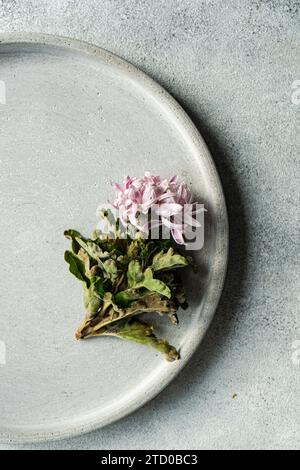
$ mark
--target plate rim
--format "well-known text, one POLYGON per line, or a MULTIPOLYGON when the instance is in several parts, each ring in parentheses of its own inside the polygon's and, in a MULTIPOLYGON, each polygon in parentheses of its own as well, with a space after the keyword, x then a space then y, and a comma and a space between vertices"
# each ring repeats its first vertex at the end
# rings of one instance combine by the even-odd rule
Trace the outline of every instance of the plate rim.
POLYGON ((122 72, 130 75, 131 79, 138 83, 147 91, 154 95, 159 102, 172 113, 192 141, 195 148, 205 161, 211 179, 214 183, 215 198, 219 209, 217 214, 221 217, 217 224, 217 239, 216 247, 218 255, 218 260, 212 268, 212 272, 216 272, 216 277, 213 278, 213 284, 210 301, 206 308, 206 322, 196 341, 192 343, 186 356, 171 367, 168 373, 161 382, 156 384, 148 393, 140 395, 139 400, 122 409, 117 410, 109 416, 89 420, 83 424, 76 424, 72 421, 61 430, 59 425, 51 431, 49 427, 43 431, 43 426, 37 426, 35 431, 28 431, 18 426, 14 432, 0 430, 0 443, 17 444, 50 441, 69 438, 87 433, 113 423, 137 410, 158 395, 175 377, 185 366, 200 345, 212 321, 220 299, 224 284, 227 270, 229 243, 229 233, 227 209, 221 181, 211 154, 203 138, 193 122, 181 106, 161 85, 140 69, 121 57, 99 46, 83 41, 62 36, 36 33, 10 33, 8 34, 0 34, 0 53, 2 45, 20 45, 33 44, 43 46, 51 46, 80 52, 111 63, 122 72))

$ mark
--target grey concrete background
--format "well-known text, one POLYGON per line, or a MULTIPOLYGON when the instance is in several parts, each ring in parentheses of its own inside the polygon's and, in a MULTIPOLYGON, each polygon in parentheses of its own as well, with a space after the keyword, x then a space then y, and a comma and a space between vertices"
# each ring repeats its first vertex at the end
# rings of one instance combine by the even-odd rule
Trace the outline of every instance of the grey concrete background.
POLYGON ((66 441, 19 447, 39 449, 190 449, 215 448, 238 449, 300 448, 300 367, 296 341, 300 341, 299 304, 299 183, 300 105, 292 94, 292 84, 300 78, 300 2, 292 0, 241 0, 237 1, 157 0, 51 0, 0 0, 0 33, 31 31, 63 35, 92 42, 122 56, 147 72, 177 98, 193 119, 209 145, 221 176, 228 205, 231 231, 229 267, 226 285, 215 319, 205 340, 189 364, 177 379, 158 397, 133 415, 102 430, 66 441))

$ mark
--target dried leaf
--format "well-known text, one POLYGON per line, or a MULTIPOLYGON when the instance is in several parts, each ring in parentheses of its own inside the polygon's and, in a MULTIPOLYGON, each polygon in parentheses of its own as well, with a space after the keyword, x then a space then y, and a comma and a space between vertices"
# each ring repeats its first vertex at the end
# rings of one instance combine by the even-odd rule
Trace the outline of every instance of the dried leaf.
POLYGON ((161 251, 153 257, 152 266, 153 271, 160 271, 164 270, 175 269, 189 265, 189 260, 185 257, 179 254, 174 254, 173 248, 169 248, 167 252, 161 251))
POLYGON ((153 273, 151 268, 147 268, 143 274, 141 264, 136 260, 134 260, 129 263, 128 268, 128 275, 127 273, 129 287, 135 289, 145 288, 152 292, 156 292, 170 299, 171 297, 171 292, 168 286, 162 281, 158 279, 153 279, 153 273))
POLYGON ((98 332, 93 336, 113 336, 143 344, 154 348, 164 355, 168 361, 173 361, 180 358, 178 351, 165 340, 157 339, 153 331, 154 329, 152 325, 149 325, 135 318, 132 318, 128 320, 122 320, 96 331, 98 332))
POLYGON ((71 273, 81 281, 87 283, 85 284, 89 285, 89 281, 87 276, 86 275, 84 263, 77 255, 70 251, 66 251, 64 256, 65 260, 69 265, 69 269, 71 273))

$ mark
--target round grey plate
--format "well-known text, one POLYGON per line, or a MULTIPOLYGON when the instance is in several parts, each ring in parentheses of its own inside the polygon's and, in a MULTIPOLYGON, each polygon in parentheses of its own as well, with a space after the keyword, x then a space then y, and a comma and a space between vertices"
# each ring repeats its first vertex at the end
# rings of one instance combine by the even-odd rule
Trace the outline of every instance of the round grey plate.
POLYGON ((0 196, 1 218, 0 258, 1 262, 0 312, 0 440, 31 441, 62 438, 89 431, 112 422, 135 410, 159 393, 185 365, 201 341, 214 314, 222 288, 226 268, 228 237, 226 209, 220 182, 209 151, 193 124, 178 104, 159 85, 127 62, 97 47, 68 39, 48 36, 24 36, 0 37, 0 196), (146 171, 165 176, 177 174, 191 185, 198 201, 204 203, 207 209, 205 224, 205 246, 197 255, 201 268, 200 275, 191 274, 187 280, 190 308, 180 314, 180 325, 175 328, 163 319, 157 321, 158 333, 180 349, 182 359, 172 364, 166 362, 155 350, 120 340, 107 338, 76 342, 73 334, 83 315, 81 286, 69 274, 63 258, 64 251, 68 245, 63 236, 64 229, 75 228, 87 234, 96 227, 96 208, 112 197, 111 181, 119 181, 127 174, 140 176, 146 171))

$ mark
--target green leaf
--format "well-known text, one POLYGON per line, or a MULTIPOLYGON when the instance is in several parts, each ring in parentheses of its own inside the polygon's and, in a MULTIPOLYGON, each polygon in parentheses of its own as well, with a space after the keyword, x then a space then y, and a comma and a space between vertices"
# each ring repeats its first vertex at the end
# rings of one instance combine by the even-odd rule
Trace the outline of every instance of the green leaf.
POLYGON ((76 241, 80 246, 82 248, 85 250, 92 260, 94 260, 103 271, 106 272, 104 266, 103 262, 101 258, 104 258, 108 256, 103 253, 103 252, 101 248, 95 242, 91 240, 86 240, 86 241, 80 238, 76 238, 76 241))
POLYGON ((99 310, 103 303, 103 299, 105 294, 105 290, 103 284, 103 279, 99 277, 95 276, 90 279, 90 287, 85 286, 84 291, 84 304, 86 311, 89 315, 93 315, 97 314, 99 310))
POLYGON ((98 276, 95 276, 90 279, 91 287, 103 298, 105 294, 104 282, 102 278, 98 276))
POLYGON ((137 292, 135 289, 130 289, 116 293, 114 297, 115 301, 115 302, 118 306, 123 308, 128 307, 132 304, 132 302, 136 300, 141 297, 137 292))
POLYGON ((71 229, 64 231, 64 236, 72 241, 72 245, 71 245, 73 253, 77 255, 80 248, 80 246, 78 243, 76 239, 81 239, 84 241, 86 240, 78 231, 71 229))
POLYGON ((86 311, 86 315, 84 321, 81 326, 77 330, 75 336, 78 339, 82 339, 86 337, 92 336, 93 329, 100 323, 102 322, 107 310, 113 306, 112 298, 112 294, 109 292, 105 292, 102 282, 101 278, 93 278, 93 284, 88 288, 84 285, 84 303, 86 311))
POLYGON ((85 270, 85 273, 87 277, 90 277, 90 271, 91 265, 90 261, 91 261, 89 256, 86 252, 86 251, 79 247, 79 250, 77 254, 77 257, 83 262, 85 270))
POLYGON ((68 229, 70 230, 66 230, 64 233, 65 236, 70 239, 76 238, 80 238, 84 240, 86 239, 80 234, 81 233, 73 229, 68 229))
POLYGON ((137 289, 141 288, 145 288, 152 292, 156 292, 167 297, 167 298, 171 298, 171 292, 168 286, 162 281, 153 278, 153 273, 151 268, 147 268, 143 274, 142 270, 141 265, 137 260, 134 260, 129 263, 127 276, 128 278, 128 283, 129 287, 137 289))
POLYGON ((149 325, 135 318, 132 318, 128 320, 122 320, 105 328, 101 331, 98 331, 98 336, 115 336, 125 340, 129 340, 134 342, 153 347, 165 356, 168 361, 173 361, 179 359, 179 354, 177 350, 166 341, 158 339, 153 332, 154 329, 152 325, 149 325))
POLYGON ((103 302, 101 297, 98 293, 94 288, 92 285, 90 288, 85 287, 84 292, 84 306, 87 313, 88 314, 93 316, 93 315, 97 314, 103 302))
POLYGON ((87 240, 85 241, 79 238, 76 238, 76 240, 79 244, 89 255, 92 258, 96 261, 99 261, 103 255, 103 251, 102 250, 95 242, 91 240, 87 240))
POLYGON ((170 299, 171 297, 171 291, 169 288, 163 281, 156 279, 153 278, 153 273, 151 269, 152 268, 147 268, 147 269, 144 274, 143 287, 144 287, 152 292, 156 292, 170 299))
POLYGON ((175 269, 186 266, 190 263, 189 262, 187 258, 179 254, 174 254, 174 252, 173 248, 169 248, 169 249, 166 254, 162 251, 155 255, 152 262, 152 267, 153 271, 159 271, 171 269, 175 269))
POLYGON ((118 277, 119 273, 118 268, 116 262, 112 259, 107 259, 103 264, 104 268, 110 279, 112 283, 114 283, 118 277))
POLYGON ((128 271, 127 275, 128 283, 129 287, 136 288, 144 279, 144 274, 143 274, 141 265, 138 260, 133 260, 129 263, 128 267, 128 271))
POLYGON ((85 272, 85 267, 83 262, 77 255, 70 251, 66 251, 64 256, 65 260, 69 265, 69 269, 72 274, 78 279, 83 282, 85 282, 88 286, 89 284, 89 280, 86 275, 85 272))

